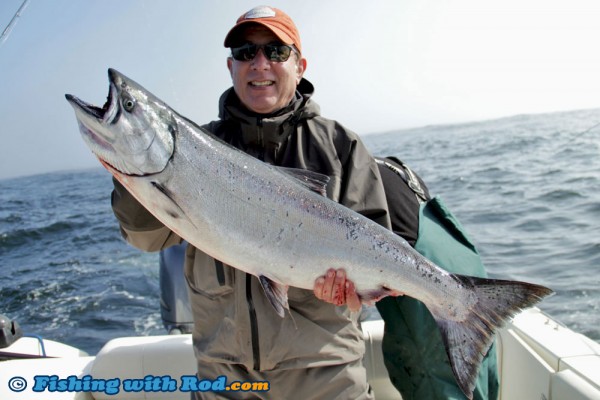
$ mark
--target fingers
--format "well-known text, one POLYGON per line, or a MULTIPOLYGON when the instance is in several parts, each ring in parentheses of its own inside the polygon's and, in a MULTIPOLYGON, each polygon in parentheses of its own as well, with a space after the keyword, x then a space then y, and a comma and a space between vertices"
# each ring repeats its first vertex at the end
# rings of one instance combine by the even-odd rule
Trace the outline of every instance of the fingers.
POLYGON ((326 274, 315 281, 314 292, 315 296, 321 300, 339 306, 347 304, 351 311, 357 311, 361 309, 361 302, 359 297, 355 290, 354 284, 350 281, 346 279, 346 274, 344 269, 329 269, 326 274))
POLYGON ((316 297, 322 300, 324 299, 323 294, 327 272, 326 275, 320 277, 315 281, 315 285, 313 290, 316 297))
POLYGON ((314 292, 316 297, 322 300, 330 303, 334 303, 333 297, 334 289, 337 293, 337 289, 333 288, 336 281, 336 271, 333 269, 329 269, 324 276, 317 279, 315 283, 314 292))
MULTIPOLYGON (((315 285, 313 290, 316 297, 320 300, 340 306, 346 304, 351 311, 357 311, 361 310, 362 304, 360 297, 357 293, 353 282, 347 279, 345 270, 340 268, 339 270, 331 269, 327 270, 326 274, 320 277, 315 281, 315 285)), ((391 290, 381 296, 381 298, 387 296, 403 296, 405 293, 395 290, 391 290)), ((380 298, 364 303, 368 305, 374 305, 380 298)))
POLYGON ((361 310, 362 305, 359 297, 355 290, 354 282, 350 281, 347 281, 345 287, 345 296, 347 301, 346 304, 350 310, 355 312, 361 310))
POLYGON ((333 280, 331 295, 332 303, 338 306, 344 305, 346 302, 345 292, 346 276, 346 272, 342 269, 338 269, 335 273, 333 280))

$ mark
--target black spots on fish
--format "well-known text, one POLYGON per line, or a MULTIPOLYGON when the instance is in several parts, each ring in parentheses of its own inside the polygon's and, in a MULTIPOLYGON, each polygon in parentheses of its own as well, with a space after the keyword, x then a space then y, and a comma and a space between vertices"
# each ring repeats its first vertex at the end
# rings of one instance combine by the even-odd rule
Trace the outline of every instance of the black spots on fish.
POLYGON ((434 276, 434 273, 430 271, 426 270, 423 270, 421 274, 421 275, 423 278, 432 279, 436 282, 434 283, 440 283, 441 281, 437 275, 434 276))
POLYGON ((324 203, 320 202, 315 202, 308 198, 301 198, 299 206, 302 211, 308 214, 314 214, 316 215, 321 214, 325 214, 327 211, 327 207, 324 203))
POLYGON ((443 282, 438 273, 430 268, 426 265, 423 265, 419 263, 416 264, 416 269, 420 274, 422 278, 430 280, 437 285, 439 285, 443 283, 443 287, 447 288, 447 283, 443 282))
POLYGON ((261 201, 262 203, 262 197, 254 198, 254 199, 250 196, 248 196, 247 199, 248 202, 252 202, 250 201, 255 200, 260 203, 261 201))
POLYGON ((486 292, 489 299, 494 302, 503 301, 507 304, 509 303, 509 299, 505 298, 503 298, 502 293, 503 295, 502 287, 500 286, 491 286, 487 288, 486 287, 486 292))
POLYGON ((276 242, 279 242, 283 240, 283 236, 282 236, 285 231, 285 229, 284 228, 280 228, 279 232, 276 238, 276 242))
MULTIPOLYGON (((337 217, 338 224, 346 227, 346 239, 355 241, 359 239, 364 227, 358 223, 358 221, 354 219, 349 219, 342 216, 337 217)), ((375 243, 372 248, 375 250, 375 243)))

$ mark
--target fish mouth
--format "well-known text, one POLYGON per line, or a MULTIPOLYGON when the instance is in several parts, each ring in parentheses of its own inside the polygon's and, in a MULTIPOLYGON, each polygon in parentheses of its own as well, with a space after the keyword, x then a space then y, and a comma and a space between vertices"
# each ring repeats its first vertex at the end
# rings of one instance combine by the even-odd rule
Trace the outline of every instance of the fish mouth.
MULTIPOLYGON (((113 103, 113 99, 115 90, 111 81, 108 95, 105 104, 101 107, 88 103, 73 95, 67 93, 65 96, 67 100, 73 107, 76 113, 81 135, 88 144, 93 153, 97 156, 100 161, 112 166, 110 162, 111 156, 115 151, 111 140, 98 132, 101 125, 107 123, 106 117, 111 114, 110 110, 113 103)), ((118 170, 114 166, 113 169, 118 170)))
POLYGON ((75 110, 81 134, 84 139, 88 144, 93 153, 106 168, 110 165, 111 173, 118 172, 127 175, 129 174, 128 169, 118 160, 113 144, 114 140, 101 133, 101 129, 102 125, 112 124, 120 115, 119 107, 117 85, 116 78, 118 77, 115 70, 109 70, 109 91, 106 100, 102 108, 82 100, 71 94, 64 94, 67 100, 75 110))
POLYGON ((88 118, 93 118, 99 122, 110 123, 115 120, 115 118, 119 116, 118 104, 118 92, 117 88, 118 80, 118 72, 112 69, 109 69, 109 91, 106 100, 102 108, 86 102, 75 96, 70 94, 65 94, 66 99, 74 108, 81 115, 88 118))
POLYGON ((112 94, 111 91, 113 90, 112 83, 109 92, 108 97, 105 103, 102 107, 98 107, 91 104, 87 103, 73 95, 69 94, 64 95, 70 103, 89 115, 90 116, 100 120, 102 120, 106 114, 111 104, 111 98, 112 94))

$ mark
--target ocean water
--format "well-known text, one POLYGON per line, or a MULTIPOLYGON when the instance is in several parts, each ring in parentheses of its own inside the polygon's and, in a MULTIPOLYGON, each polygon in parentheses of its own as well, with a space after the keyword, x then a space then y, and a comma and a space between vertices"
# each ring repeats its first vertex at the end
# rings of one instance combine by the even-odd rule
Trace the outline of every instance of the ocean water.
MULTIPOLYGON (((556 295, 543 301, 540 307, 566 325, 600 342, 600 113, 599 109, 538 115, 529 115, 465 124, 426 127, 363 137, 365 142, 375 155, 394 155, 402 159, 425 180, 432 194, 441 196, 461 222, 477 245, 491 276, 535 282, 554 288, 556 295)), ((52 173, 0 181, 0 312, 18 321, 26 333, 34 333, 81 348, 92 354, 97 352, 108 339, 121 336, 165 334, 160 317, 157 254, 143 253, 129 246, 122 240, 110 206, 111 177, 99 166, 90 170, 52 173)))

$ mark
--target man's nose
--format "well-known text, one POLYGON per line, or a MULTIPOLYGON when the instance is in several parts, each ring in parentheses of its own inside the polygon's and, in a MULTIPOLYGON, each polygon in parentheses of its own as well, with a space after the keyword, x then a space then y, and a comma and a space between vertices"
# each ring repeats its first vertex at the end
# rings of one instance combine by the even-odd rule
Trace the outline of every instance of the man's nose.
POLYGON ((270 66, 270 61, 266 56, 264 52, 263 48, 259 49, 255 57, 252 61, 252 68, 257 69, 268 69, 270 66))

